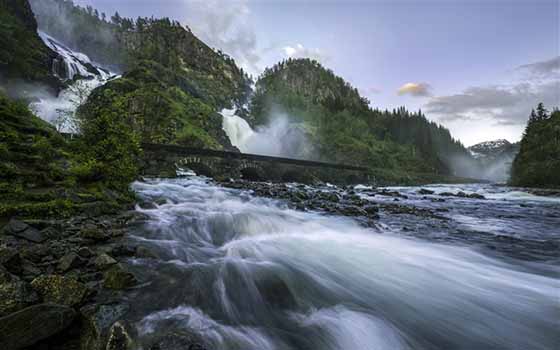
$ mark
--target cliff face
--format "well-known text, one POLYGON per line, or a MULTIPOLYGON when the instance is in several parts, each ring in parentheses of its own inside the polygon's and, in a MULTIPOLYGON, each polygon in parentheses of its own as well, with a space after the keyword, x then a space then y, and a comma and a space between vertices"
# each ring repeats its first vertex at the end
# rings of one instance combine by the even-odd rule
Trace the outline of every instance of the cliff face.
POLYGON ((44 44, 37 33, 37 23, 27 0, 1 0, 0 5, 0 58, 0 78, 9 95, 17 95, 12 87, 14 83, 41 83, 57 91, 61 87, 61 83, 52 70, 55 62, 61 58, 44 44))

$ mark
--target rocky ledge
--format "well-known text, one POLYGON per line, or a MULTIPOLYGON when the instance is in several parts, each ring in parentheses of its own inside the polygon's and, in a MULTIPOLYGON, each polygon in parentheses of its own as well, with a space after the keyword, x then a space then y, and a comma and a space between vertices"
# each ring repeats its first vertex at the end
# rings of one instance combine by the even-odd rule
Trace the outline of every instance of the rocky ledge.
POLYGON ((137 255, 137 248, 124 241, 126 228, 140 218, 133 211, 111 216, 77 216, 69 220, 21 220, 11 219, 0 231, 0 349, 127 349, 131 343, 131 329, 123 320, 129 309, 125 296, 128 289, 134 288, 139 283, 135 275, 127 270, 125 259, 137 255))
MULTIPOLYGON (((392 214, 404 214, 442 220, 449 220, 438 213, 441 209, 435 210, 398 203, 409 198, 407 196, 396 191, 391 191, 383 188, 358 190, 353 187, 317 186, 309 186, 301 184, 254 182, 238 180, 219 182, 224 187, 252 191, 253 195, 264 197, 286 200, 296 210, 312 210, 356 218, 363 226, 375 227, 380 213, 385 212, 392 214), (380 196, 392 198, 392 202, 374 203, 363 198, 363 194, 371 197, 380 196)), ((449 194, 457 197, 474 198, 474 195, 458 194, 449 194)), ((433 194, 432 190, 422 190, 418 193, 424 195, 433 194)), ((425 197, 426 200, 439 201, 445 201, 445 198, 431 198, 425 197)), ((484 199, 484 196, 477 195, 476 199, 484 199)))

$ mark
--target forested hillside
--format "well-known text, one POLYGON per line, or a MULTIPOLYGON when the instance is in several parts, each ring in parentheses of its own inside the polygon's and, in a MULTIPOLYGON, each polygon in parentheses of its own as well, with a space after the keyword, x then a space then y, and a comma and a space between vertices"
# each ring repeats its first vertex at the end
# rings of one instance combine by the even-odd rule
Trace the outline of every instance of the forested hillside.
POLYGON ((403 107, 392 111, 373 110, 369 106, 369 101, 360 95, 357 89, 315 61, 307 59, 289 59, 278 64, 264 72, 257 82, 254 96, 252 101, 249 119, 253 125, 265 124, 275 107, 284 109, 297 121, 304 122, 312 140, 317 144, 322 158, 327 160, 352 162, 371 166, 445 174, 459 173, 459 169, 453 167, 455 158, 460 157, 469 160, 468 152, 460 143, 452 138, 448 130, 435 123, 428 121, 421 111, 412 114, 403 107))
POLYGON ((72 1, 59 0, 31 1, 38 18, 39 28, 62 41, 74 49, 87 54, 94 60, 107 66, 124 72, 122 76, 95 90, 85 104, 79 110, 79 116, 91 125, 92 119, 109 123, 114 118, 104 118, 105 115, 114 115, 132 127, 138 139, 145 142, 174 143, 216 149, 231 149, 231 145, 221 126, 221 117, 217 112, 224 108, 239 107, 245 103, 250 92, 251 79, 230 57, 209 47, 193 35, 191 31, 177 22, 167 19, 139 18, 135 20, 124 18, 116 14, 109 18, 90 7, 84 8, 74 5, 72 1))
POLYGON ((537 187, 551 187, 560 188, 560 112, 556 107, 550 114, 541 102, 535 110, 533 110, 524 133, 519 152, 514 161, 512 169, 511 180, 512 185, 518 186, 537 187))

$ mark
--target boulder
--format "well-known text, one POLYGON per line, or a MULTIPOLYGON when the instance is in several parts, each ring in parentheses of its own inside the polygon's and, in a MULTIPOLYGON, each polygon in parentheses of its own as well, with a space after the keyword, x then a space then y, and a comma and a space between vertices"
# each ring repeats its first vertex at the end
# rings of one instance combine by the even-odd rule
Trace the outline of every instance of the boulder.
POLYGON ((112 304, 97 304, 85 306, 80 310, 83 329, 80 339, 82 349, 105 349, 106 340, 112 333, 115 337, 114 344, 112 349, 119 349, 118 345, 122 343, 122 338, 119 334, 120 331, 117 329, 113 330, 115 323, 125 315, 129 310, 129 304, 114 303, 112 304))
POLYGON ((30 241, 35 243, 39 243, 43 242, 48 238, 38 230, 19 220, 12 219, 4 228, 4 233, 12 236, 30 241))
POLYGON ((132 345, 132 340, 130 335, 124 322, 117 322, 110 328, 108 340, 105 350, 126 350, 131 349, 132 345))
POLYGON ((87 296, 89 292, 85 285, 72 278, 58 275, 49 275, 47 276, 41 276, 35 279, 31 283, 32 287, 35 289, 45 302, 69 306, 76 306, 81 304, 87 296))
POLYGON ((150 341, 148 346, 148 350, 182 350, 186 349, 191 350, 204 350, 208 349, 203 343, 201 339, 197 336, 183 331, 175 331, 162 334, 158 334, 150 341))
POLYGON ((417 192, 421 195, 433 195, 435 192, 434 191, 422 188, 422 189, 417 192))
POLYGON ((82 238, 92 240, 96 242, 103 242, 109 240, 111 237, 105 230, 98 228, 94 226, 86 226, 88 227, 84 227, 80 232, 80 235, 82 238))
POLYGON ((104 270, 108 268, 113 265, 117 264, 117 261, 106 253, 101 253, 94 261, 94 263, 97 269, 102 270, 104 270))
POLYGON ((75 311, 71 308, 66 306, 51 304, 40 304, 31 306, 10 315, 0 318, 0 349, 18 349, 31 346, 42 340, 46 339, 56 334, 70 326, 76 315, 75 311))
POLYGON ((4 266, 8 271, 14 274, 21 274, 23 271, 21 264, 21 258, 19 253, 15 248, 2 247, 0 250, 0 264, 4 266))
POLYGON ((120 290, 130 288, 137 284, 137 280, 135 276, 130 272, 125 269, 122 264, 117 264, 110 268, 105 274, 104 287, 109 289, 120 290))
POLYGON ((37 294, 29 284, 12 275, 7 271, 3 269, 0 269, 0 317, 16 312, 35 303, 39 302, 39 298, 37 294))
POLYGON ((59 260, 58 269, 63 272, 65 272, 77 267, 83 265, 85 261, 78 255, 76 253, 72 252, 64 256, 59 260))

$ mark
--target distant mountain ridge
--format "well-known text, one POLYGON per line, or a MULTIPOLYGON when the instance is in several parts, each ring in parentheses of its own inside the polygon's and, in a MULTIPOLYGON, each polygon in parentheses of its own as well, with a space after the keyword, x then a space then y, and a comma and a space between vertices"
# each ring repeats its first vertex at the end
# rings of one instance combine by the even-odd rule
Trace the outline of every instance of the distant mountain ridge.
POLYGON ((476 159, 488 157, 494 157, 501 154, 505 152, 519 152, 519 143, 512 143, 505 139, 499 139, 497 140, 481 142, 467 148, 476 159))

